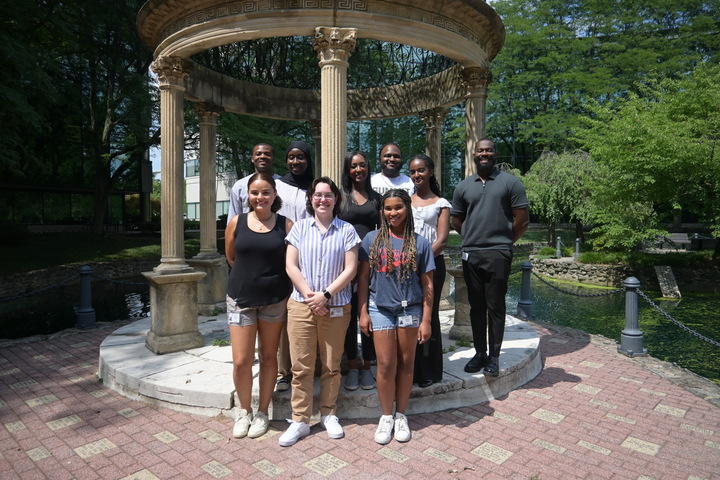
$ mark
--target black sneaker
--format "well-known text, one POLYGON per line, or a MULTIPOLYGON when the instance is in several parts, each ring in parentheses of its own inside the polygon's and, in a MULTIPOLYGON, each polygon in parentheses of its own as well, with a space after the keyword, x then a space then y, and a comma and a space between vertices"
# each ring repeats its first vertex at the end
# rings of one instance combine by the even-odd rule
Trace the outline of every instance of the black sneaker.
POLYGON ((475 373, 480 371, 487 363, 488 358, 486 353, 482 352, 484 353, 476 354, 465 366, 463 371, 470 373, 475 373))
POLYGON ((499 357, 488 357, 487 364, 484 369, 484 375, 493 377, 497 377, 499 374, 499 357))

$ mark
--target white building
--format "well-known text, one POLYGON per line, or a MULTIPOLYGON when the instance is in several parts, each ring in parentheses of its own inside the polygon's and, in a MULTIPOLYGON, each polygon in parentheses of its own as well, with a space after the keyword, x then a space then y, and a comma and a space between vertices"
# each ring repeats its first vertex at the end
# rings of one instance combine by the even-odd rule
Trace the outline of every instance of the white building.
MULTIPOLYGON (((197 152, 192 150, 187 153, 185 164, 185 207, 186 219, 191 220, 200 220, 200 191, 199 160, 197 157, 197 152)), ((237 175, 232 165, 224 165, 219 159, 217 164, 216 187, 216 202, 215 215, 216 219, 222 215, 227 214, 229 209, 230 195, 231 188, 237 179, 237 175)))

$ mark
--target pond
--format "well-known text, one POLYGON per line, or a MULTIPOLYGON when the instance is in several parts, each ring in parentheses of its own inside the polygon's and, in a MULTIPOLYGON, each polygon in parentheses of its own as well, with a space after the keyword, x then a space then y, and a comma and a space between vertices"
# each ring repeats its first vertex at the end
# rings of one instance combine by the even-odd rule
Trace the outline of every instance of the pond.
MULTIPOLYGON (((545 322, 574 328, 593 334, 598 334, 620 342, 622 331, 625 327, 625 291, 613 295, 598 297, 579 297, 560 292, 542 282, 533 275, 531 282, 531 296, 535 317, 545 322)), ((644 346, 653 357, 674 363, 720 384, 720 348, 704 341, 687 332, 662 315, 643 299, 639 297, 639 327, 644 336, 644 346)), ((644 291, 646 295, 674 319, 704 336, 720 342, 720 295, 696 294, 684 294, 682 299, 662 299, 660 292, 644 291)), ((506 310, 511 314, 516 314, 522 274, 518 273, 511 277, 506 310)), ((553 286, 578 294, 597 294, 608 290, 559 282, 547 279, 553 286)))
MULTIPOLYGON (((14 339, 37 335, 43 335, 55 333, 65 329, 75 327, 80 299, 79 281, 74 284, 56 288, 11 301, 0 303, 0 338, 14 339)), ((108 322, 139 317, 146 317, 150 315, 148 282, 141 276, 111 280, 96 280, 92 282, 92 304, 97 322, 108 322)))

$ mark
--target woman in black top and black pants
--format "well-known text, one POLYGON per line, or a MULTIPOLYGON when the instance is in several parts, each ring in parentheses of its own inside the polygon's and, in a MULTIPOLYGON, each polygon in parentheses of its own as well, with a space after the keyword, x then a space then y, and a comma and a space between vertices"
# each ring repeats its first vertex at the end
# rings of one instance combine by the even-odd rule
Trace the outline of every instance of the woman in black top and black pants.
MULTIPOLYGON (((339 218, 353 225, 361 240, 368 233, 376 229, 379 221, 379 211, 381 196, 372 189, 370 181, 369 164, 365 155, 358 151, 352 151, 345 156, 341 187, 343 194, 343 202, 339 218)), ((349 363, 349 371, 344 383, 346 390, 356 390, 359 386, 367 390, 375 388, 376 384, 370 369, 370 364, 375 358, 375 351, 372 337, 361 334, 362 360, 362 367, 357 364, 358 351, 357 334, 358 317, 357 286, 353 281, 353 294, 351 304, 351 318, 345 340, 345 353, 349 363)))

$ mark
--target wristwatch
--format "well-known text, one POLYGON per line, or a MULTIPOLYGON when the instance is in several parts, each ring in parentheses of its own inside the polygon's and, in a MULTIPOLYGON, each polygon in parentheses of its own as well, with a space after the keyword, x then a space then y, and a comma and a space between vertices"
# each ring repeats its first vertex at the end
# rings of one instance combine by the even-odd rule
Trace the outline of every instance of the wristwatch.
POLYGON ((326 299, 330 300, 332 296, 327 290, 323 290, 323 292, 322 292, 326 299))

